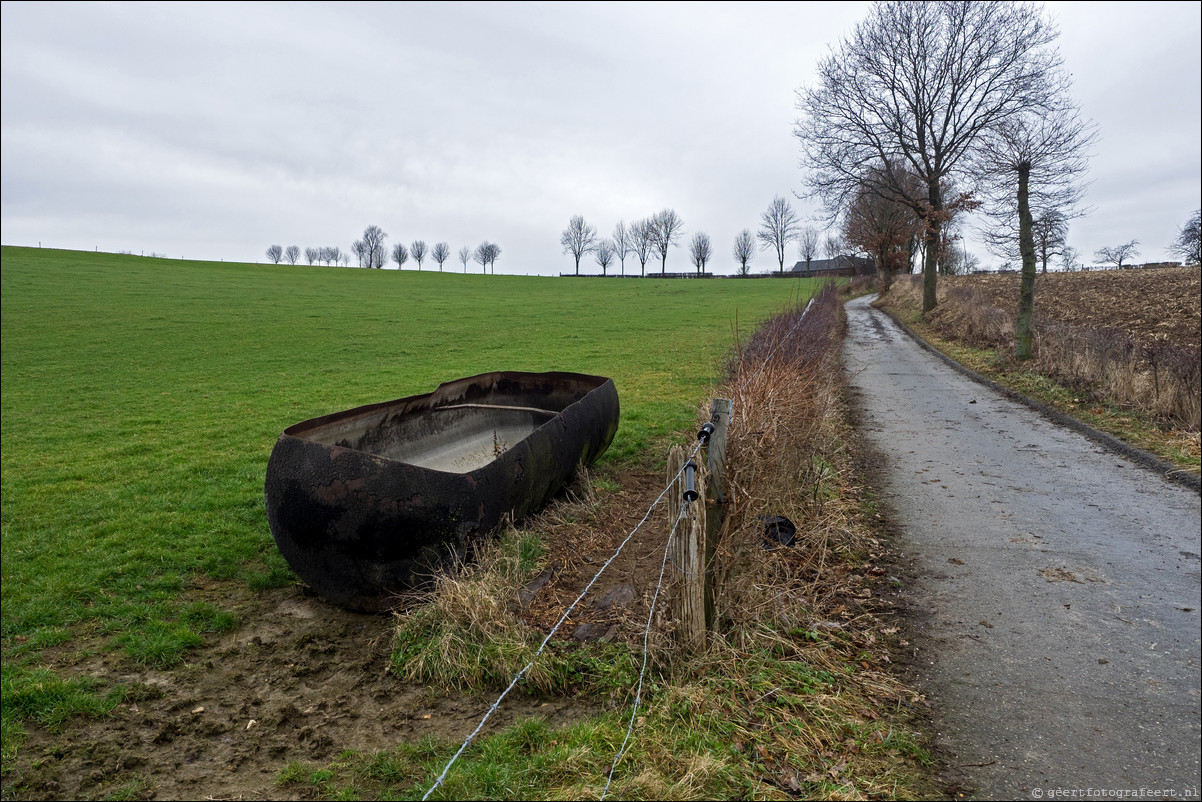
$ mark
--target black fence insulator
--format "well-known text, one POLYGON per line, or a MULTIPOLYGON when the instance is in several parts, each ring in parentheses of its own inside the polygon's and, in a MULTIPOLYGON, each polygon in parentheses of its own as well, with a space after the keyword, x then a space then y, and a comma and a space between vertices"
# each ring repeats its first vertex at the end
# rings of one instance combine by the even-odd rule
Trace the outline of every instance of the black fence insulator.
POLYGON ((707 422, 701 428, 697 436, 703 446, 708 445, 711 437, 715 430, 715 427, 713 423, 707 422))
POLYGON ((689 460, 684 467, 686 487, 684 494, 684 499, 686 503, 690 503, 698 499, 699 495, 696 489, 696 471, 698 467, 695 461, 689 460))

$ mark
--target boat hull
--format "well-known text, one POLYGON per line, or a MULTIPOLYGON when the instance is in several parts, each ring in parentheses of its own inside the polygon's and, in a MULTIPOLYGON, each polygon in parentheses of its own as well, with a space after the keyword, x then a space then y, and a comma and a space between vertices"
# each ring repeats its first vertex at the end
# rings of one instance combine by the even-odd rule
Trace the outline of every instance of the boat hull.
POLYGON ((445 383, 432 393, 361 407, 295 424, 282 432, 269 459, 265 484, 266 509, 274 539, 292 568, 311 588, 331 602, 359 611, 382 611, 394 605, 398 591, 417 586, 451 556, 464 554, 469 544, 493 531, 507 514, 515 520, 544 504, 570 479, 579 464, 590 464, 608 447, 618 426, 618 395, 611 379, 580 374, 497 372, 445 383))

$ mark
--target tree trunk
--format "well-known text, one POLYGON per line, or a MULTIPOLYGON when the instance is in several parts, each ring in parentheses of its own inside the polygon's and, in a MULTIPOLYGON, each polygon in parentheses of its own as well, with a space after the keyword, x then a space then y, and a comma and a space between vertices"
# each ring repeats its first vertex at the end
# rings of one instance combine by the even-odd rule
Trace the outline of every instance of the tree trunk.
POLYGON ((1021 282, 1018 316, 1016 322, 1016 355, 1018 359, 1029 359, 1032 355, 1032 326, 1036 261, 1033 233, 1032 218, 1029 206, 1029 181, 1030 165, 1021 165, 1018 172, 1019 247, 1022 261, 1021 282))
POLYGON ((928 197, 930 205, 925 236, 925 250, 923 308, 924 314, 933 310, 937 305, 937 265, 941 233, 943 222, 941 213, 943 207, 941 193, 937 180, 930 182, 928 189, 928 197))

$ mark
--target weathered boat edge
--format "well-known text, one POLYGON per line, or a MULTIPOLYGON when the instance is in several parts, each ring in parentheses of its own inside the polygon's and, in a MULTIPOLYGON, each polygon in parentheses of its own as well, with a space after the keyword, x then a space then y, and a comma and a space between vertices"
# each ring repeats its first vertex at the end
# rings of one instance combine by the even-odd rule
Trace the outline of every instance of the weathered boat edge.
POLYGON ((570 479, 579 464, 591 464, 612 443, 620 413, 616 388, 610 378, 563 372, 530 373, 492 372, 443 383, 430 393, 357 407, 293 424, 280 435, 270 457, 265 482, 265 497, 269 523, 278 548, 299 577, 327 600, 354 610, 379 611, 393 607, 398 592, 418 584, 451 556, 462 556, 470 544, 492 532, 507 514, 518 520, 549 500, 570 479), (496 401, 519 401, 531 386, 570 386, 591 382, 589 389, 492 462, 466 473, 452 473, 414 466, 343 445, 315 442, 303 436, 340 422, 369 420, 382 414, 411 415, 451 404, 496 401))

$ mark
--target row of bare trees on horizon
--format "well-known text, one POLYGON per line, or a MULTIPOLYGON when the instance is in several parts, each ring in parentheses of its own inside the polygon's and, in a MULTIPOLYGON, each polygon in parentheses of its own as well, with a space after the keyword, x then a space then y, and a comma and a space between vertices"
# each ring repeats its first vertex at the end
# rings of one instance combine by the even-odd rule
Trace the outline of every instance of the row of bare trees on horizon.
MULTIPOLYGON (((666 261, 669 250, 684 238, 684 221, 674 209, 666 208, 655 214, 637 220, 629 225, 620 219, 609 237, 598 236, 598 229, 581 215, 574 215, 561 234, 560 242, 564 254, 573 256, 575 275, 579 275, 581 258, 591 253, 604 276, 616 258, 624 276, 626 258, 633 255, 639 262, 641 275, 646 275, 646 263, 657 254, 661 262, 661 275, 666 275, 666 261)), ((731 252, 740 275, 748 275, 757 251, 772 248, 777 256, 779 272, 784 273, 785 250, 790 242, 798 241, 801 258, 809 265, 824 245, 830 259, 844 252, 844 244, 838 237, 822 235, 816 228, 802 228, 800 218, 786 199, 778 195, 761 215, 761 224, 755 235, 747 227, 736 235, 731 252)), ((706 265, 713 256, 712 239, 704 232, 696 232, 689 242, 688 251, 691 262, 698 274, 704 273, 706 265)))
MULTIPOLYGON (((420 271, 427 256, 434 261, 442 272, 445 263, 452 255, 450 245, 443 240, 429 247, 424 240, 415 240, 407 246, 403 243, 395 243, 390 250, 386 244, 387 234, 379 226, 370 225, 365 228, 362 238, 354 241, 348 253, 335 246, 311 247, 302 250, 296 245, 287 246, 271 245, 266 250, 267 259, 275 265, 285 261, 296 265, 303 255, 309 265, 323 264, 349 266, 352 258, 356 259, 359 267, 370 269, 382 269, 391 261, 401 270, 411 257, 420 271)), ((456 255, 466 273, 469 262, 473 261, 481 266, 484 272, 495 272, 495 262, 503 250, 495 243, 485 240, 474 248, 463 246, 456 255)))

